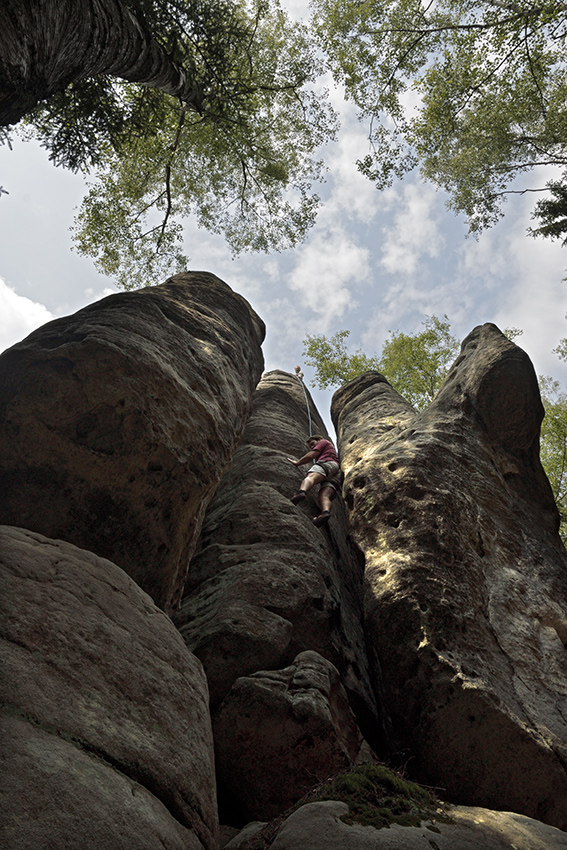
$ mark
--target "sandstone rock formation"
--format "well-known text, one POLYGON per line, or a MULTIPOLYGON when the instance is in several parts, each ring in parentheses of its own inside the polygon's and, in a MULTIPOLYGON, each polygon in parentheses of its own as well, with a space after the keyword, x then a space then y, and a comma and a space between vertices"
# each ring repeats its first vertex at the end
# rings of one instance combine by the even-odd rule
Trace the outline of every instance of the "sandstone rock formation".
POLYGON ((20 529, 2 526, 0 530, 0 661, 2 672, 3 702, 1 714, 2 776, 0 786, 2 802, 2 847, 14 850, 48 847, 60 850, 92 850, 120 846, 121 850, 216 850, 218 826, 215 789, 213 748, 206 681, 199 661, 189 652, 167 616, 116 565, 72 545, 20 529))
POLYGON ((345 474, 345 493, 353 534, 366 556, 365 619, 368 637, 382 670, 386 702, 410 772, 451 801, 519 812, 567 829, 567 554, 557 534, 558 514, 538 456, 539 427, 543 414, 536 377, 527 355, 490 324, 477 328, 464 340, 461 353, 432 404, 416 416, 378 373, 368 374, 335 393, 332 409, 345 474))
POLYGON ((316 652, 306 651, 298 655, 291 666, 282 670, 257 672, 250 676, 237 679, 215 716, 214 733, 218 776, 239 807, 246 820, 270 819, 284 812, 318 782, 353 765, 359 752, 362 739, 336 668, 316 652))
MULTIPOLYGON (((319 511, 311 494, 300 508, 290 503, 290 495, 296 492, 304 473, 287 462, 286 456, 300 457, 305 451, 308 422, 303 390, 296 377, 277 370, 264 376, 254 395, 252 413, 232 463, 207 511, 198 547, 187 577, 186 594, 174 619, 190 649, 202 660, 208 678, 213 716, 237 678, 261 671, 277 671, 290 665, 299 653, 309 650, 320 654, 337 668, 362 731, 376 751, 385 751, 386 726, 370 684, 362 624, 361 592, 362 570, 360 555, 350 542, 342 499, 337 497, 328 529, 314 528, 312 519, 319 511)), ((323 424, 312 406, 313 430, 323 432, 323 424)), ((222 741, 216 741, 218 763, 223 762, 222 741)), ((264 801, 258 797, 255 811, 263 810, 264 801)), ((264 797, 273 792, 266 787, 264 797)))
POLYGON ((119 564, 165 611, 175 609, 206 506, 230 458, 249 414, 251 394, 261 374, 264 326, 245 300, 211 273, 189 273, 175 276, 163 285, 111 296, 41 328, 0 356, 0 522, 25 527, 55 538, 65 539, 119 564))
MULTIPOLYGON (((298 508, 289 502, 304 473, 285 460, 304 453, 308 422, 303 389, 296 377, 279 371, 260 377, 263 325, 244 300, 211 274, 179 275, 159 287, 111 297, 37 331, 0 358, 0 521, 29 528, 0 528, 0 658, 3 688, 0 846, 7 849, 218 850, 217 789, 228 837, 249 818, 278 816, 317 781, 353 763, 360 748, 399 758, 412 776, 437 788, 440 798, 485 808, 450 810, 453 821, 380 829, 340 821, 348 807, 343 798, 301 806, 269 840, 275 850, 395 848, 558 850, 566 847, 565 832, 493 809, 509 809, 567 829, 567 554, 557 535, 558 515, 537 452, 542 411, 535 375, 526 355, 490 324, 473 330, 433 404, 419 414, 377 373, 368 373, 335 394, 333 412, 346 481, 327 527, 313 527, 317 506, 312 493, 298 508)), ((234 848, 266 847, 263 829, 253 826, 230 842, 234 848)), ((314 432, 325 429, 309 398, 314 432)))
MULTIPOLYGON (((450 807, 447 812, 451 821, 423 822, 418 828, 394 824, 384 830, 357 823, 345 823, 342 818, 349 815, 349 805, 334 800, 305 804, 287 818, 270 846, 270 850, 511 850, 567 850, 567 834, 553 827, 514 813, 493 811, 475 807, 450 807)), ((227 850, 252 850, 253 844, 245 834, 241 841, 239 835, 227 845, 227 850)))
MULTIPOLYGON (((237 678, 260 670, 284 668, 302 651, 314 650, 336 665, 364 731, 379 749, 383 732, 369 678, 362 626, 361 590, 362 570, 360 556, 349 539, 342 498, 336 499, 328 529, 314 528, 312 519, 319 511, 311 494, 301 508, 289 502, 307 469, 302 472, 287 462, 286 456, 300 457, 305 451, 308 422, 302 387, 294 376, 276 370, 264 375, 255 393, 252 413, 235 456, 206 514, 196 554, 190 566, 181 607, 173 619, 187 643, 204 664, 211 693, 211 707, 214 712, 237 678)), ((310 400, 314 429, 323 432, 325 428, 310 400)))

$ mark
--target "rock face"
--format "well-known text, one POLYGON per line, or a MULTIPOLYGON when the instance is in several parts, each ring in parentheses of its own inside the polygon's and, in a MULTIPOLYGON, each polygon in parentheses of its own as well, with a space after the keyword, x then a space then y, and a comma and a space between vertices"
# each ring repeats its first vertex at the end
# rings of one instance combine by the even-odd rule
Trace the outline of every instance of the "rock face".
MULTIPOLYGON (((191 563, 182 604, 174 619, 190 649, 202 660, 208 677, 213 713, 238 677, 288 666, 299 652, 315 650, 337 667, 364 731, 378 748, 383 735, 369 678, 362 626, 361 588, 362 570, 360 558, 348 536, 344 506, 340 497, 335 502, 328 530, 313 527, 312 518, 320 512, 311 494, 300 508, 288 501, 305 474, 286 461, 287 456, 300 457, 307 449, 308 422, 302 387, 295 377, 278 370, 264 375, 255 393, 252 413, 235 456, 206 514, 196 554, 191 563)), ((324 432, 323 424, 310 401, 314 431, 324 432)))
POLYGON ((0 356, 0 522, 24 527, 77 544, 117 563, 168 612, 176 607, 205 509, 229 460, 248 416, 253 390, 261 374, 264 325, 244 299, 216 277, 207 273, 189 273, 176 276, 160 286, 114 295, 42 327, 0 356))
MULTIPOLYGON (((345 823, 342 818, 349 815, 349 807, 346 803, 335 801, 307 803, 288 817, 271 845, 271 850, 349 850, 439 850, 505 850, 510 847, 519 850, 565 850, 567 846, 567 835, 558 829, 523 816, 507 812, 497 812, 475 807, 451 807, 448 812, 451 822, 422 823, 419 827, 410 827, 393 824, 389 828, 379 829, 357 823, 345 823)), ((248 850, 246 842, 235 839, 228 846, 237 850, 248 850)))
MULTIPOLYGON (((320 513, 311 494, 300 508, 289 502, 307 469, 299 470, 287 461, 286 456, 299 457, 305 453, 308 422, 303 390, 297 378, 279 370, 263 376, 254 396, 252 413, 235 456, 207 512, 197 550, 191 564, 182 603, 174 619, 189 647, 202 660, 209 683, 213 716, 237 678, 261 671, 277 671, 289 666, 299 653, 312 650, 337 667, 364 736, 377 751, 384 751, 385 724, 378 710, 369 676, 362 624, 361 590, 362 572, 360 556, 349 539, 343 500, 337 497, 327 530, 313 527, 312 517, 320 513)), ((270 794, 282 793, 265 787, 254 809, 259 812, 270 794)), ((323 424, 312 406, 313 432, 325 433, 323 424)), ((216 743, 218 763, 225 761, 220 739, 216 743)))
POLYGON ((426 410, 415 415, 378 373, 365 375, 334 395, 332 411, 345 473, 345 492, 353 533, 366 556, 365 622, 369 638, 381 667, 386 699, 400 746, 408 752, 408 768, 414 777, 443 789, 442 796, 456 802, 515 811, 567 829, 567 651, 567 554, 559 539, 557 511, 538 457, 539 426, 543 415, 535 374, 527 355, 490 324, 475 329, 464 341, 461 352, 438 394, 426 410))
POLYGON ((0 785, 2 804, 2 847, 18 850, 45 847, 70 850, 120 846, 121 850, 216 850, 218 829, 214 773, 214 761, 206 682, 200 662, 189 652, 167 616, 116 565, 65 542, 52 540, 32 532, 4 526, 0 527, 0 608, 3 703, 1 713, 2 775, 0 785))
POLYGON ((241 810, 246 820, 271 819, 287 809, 316 783, 351 766, 357 757, 362 741, 360 733, 336 668, 316 652, 306 651, 298 655, 293 664, 283 670, 258 672, 249 677, 238 678, 215 716, 214 729, 218 776, 241 810))
MULTIPOLYGON (((438 804, 432 801, 420 824, 383 829, 343 822, 345 798, 305 805, 285 821, 273 850, 377 848, 558 850, 566 846, 565 832, 487 808, 516 811, 567 830, 567 554, 558 537, 558 514, 537 453, 542 409, 535 376, 527 356, 490 324, 474 330, 433 403, 419 414, 377 373, 368 373, 336 393, 332 409, 346 481, 327 526, 316 528, 311 520, 319 512, 313 493, 297 508, 290 501, 304 474, 285 459, 305 454, 308 419, 303 388, 296 377, 279 371, 260 377, 263 325, 244 301, 211 274, 186 274, 155 288, 112 297, 37 331, 0 357, 0 521, 32 529, 0 526, 0 658, 3 688, 0 846, 12 849, 219 850, 217 792, 227 838, 248 819, 277 817, 316 782, 362 759, 395 756, 411 774, 454 803, 484 807, 452 810, 452 823, 432 823, 438 804)), ((273 823, 233 838, 233 847, 265 847, 278 829, 273 823)), ((386 770, 372 762, 350 770, 364 776, 386 770)), ((309 398, 314 433, 325 429, 309 398)), ((395 806, 381 799, 374 807, 380 817, 395 806)))
MULTIPOLYGON (((349 539, 342 499, 336 499, 328 529, 315 528, 311 519, 320 512, 311 494, 301 507, 294 507, 288 499, 297 490, 307 467, 301 471, 287 462, 286 456, 298 457, 305 452, 308 426, 303 390, 296 378, 279 370, 264 375, 254 395, 252 413, 235 456, 207 512, 197 550, 188 574, 182 606, 173 619, 190 647, 204 664, 211 692, 211 707, 214 712, 237 678, 257 671, 288 666, 299 652, 310 649, 319 652, 339 669, 343 682, 362 719, 377 734, 377 707, 369 681, 361 614, 361 558, 349 539)), ((325 428, 310 400, 314 432, 325 428)))

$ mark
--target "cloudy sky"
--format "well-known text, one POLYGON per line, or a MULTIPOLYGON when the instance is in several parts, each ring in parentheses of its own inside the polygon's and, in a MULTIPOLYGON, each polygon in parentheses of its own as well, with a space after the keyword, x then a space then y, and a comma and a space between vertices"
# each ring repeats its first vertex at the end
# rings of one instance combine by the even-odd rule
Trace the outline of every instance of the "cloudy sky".
MULTIPOLYGON (((350 329, 349 344, 370 354, 379 353, 390 329, 416 333, 427 315, 448 316, 454 335, 461 339, 478 324, 490 321, 501 327, 519 327, 525 332, 517 342, 528 352, 538 373, 550 375, 567 385, 567 367, 551 351, 567 333, 567 283, 561 282, 567 267, 567 251, 555 243, 526 236, 534 195, 512 196, 503 221, 476 240, 466 237, 466 225, 445 208, 445 195, 414 176, 381 193, 356 171, 355 160, 367 152, 367 129, 346 105, 341 104, 342 126, 338 141, 324 153, 329 171, 321 193, 325 201, 308 241, 293 250, 273 255, 243 255, 233 260, 223 240, 199 230, 189 221, 186 232, 186 250, 191 268, 212 271, 247 298, 268 325, 264 351, 267 370, 277 368, 289 371, 301 363, 309 381, 310 371, 302 362, 302 341, 307 333, 331 334, 341 329, 350 329)), ((98 274, 92 263, 73 252, 69 228, 84 193, 83 177, 52 166, 38 144, 16 141, 12 150, 0 147, 0 184, 10 194, 0 193, 0 351, 18 341, 36 327, 117 290, 111 279, 98 274)), ((329 423, 330 393, 313 393, 321 413, 329 423)))

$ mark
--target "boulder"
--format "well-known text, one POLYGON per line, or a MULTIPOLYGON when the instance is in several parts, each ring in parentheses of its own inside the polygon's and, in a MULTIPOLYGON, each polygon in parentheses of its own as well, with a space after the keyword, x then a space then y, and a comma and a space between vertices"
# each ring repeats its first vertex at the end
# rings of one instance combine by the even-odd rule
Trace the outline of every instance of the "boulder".
MULTIPOLYGON (((269 845, 271 850, 510 850, 567 850, 567 834, 551 826, 517 814, 472 807, 451 807, 447 810, 448 820, 426 821, 419 826, 405 826, 394 824, 387 828, 379 829, 358 823, 345 822, 342 818, 349 818, 349 805, 336 801, 323 801, 306 804, 290 815, 284 822, 274 841, 269 845)), ((239 842, 235 839, 229 846, 235 850, 253 850, 250 841, 239 842)))
MULTIPOLYGON (((202 660, 208 678, 213 714, 237 678, 265 669, 278 669, 289 665, 300 651, 315 650, 337 667, 364 735, 376 750, 384 749, 385 732, 369 677, 362 621, 362 567, 360 554, 349 537, 343 498, 336 497, 328 528, 315 528, 311 519, 320 512, 311 493, 299 508, 290 502, 308 468, 298 469, 286 460, 287 456, 300 457, 305 453, 309 427, 303 387, 295 376, 277 370, 264 375, 255 393, 252 412, 231 465, 207 511, 196 553, 189 568, 183 601, 173 619, 191 650, 202 660)), ((309 396, 313 433, 324 433, 324 426, 309 396)))
POLYGON ((1 846, 7 850, 35 850, 43 848, 98 850, 102 847, 119 847, 123 850, 216 850, 218 829, 213 750, 206 680, 200 662, 190 653, 166 614, 117 565, 72 545, 21 529, 3 526, 0 530, 0 651, 3 691, 1 718, 2 774, 0 784, 2 819, 1 846))
POLYGON ((213 274, 197 272, 177 275, 162 285, 109 296, 70 316, 52 321, 0 355, 0 522, 25 527, 51 537, 64 539, 119 564, 168 613, 176 607, 205 510, 230 459, 249 413, 252 392, 261 374, 264 326, 247 302, 213 274))
POLYGON ((461 353, 432 404, 416 415, 379 373, 368 374, 335 393, 331 408, 346 476, 344 490, 354 538, 365 553, 365 620, 368 637, 380 664, 379 674, 398 741, 412 776, 439 789, 449 801, 519 812, 567 829, 567 717, 564 710, 567 685, 567 554, 558 535, 558 513, 538 455, 539 428, 543 414, 535 373, 527 355, 489 323, 475 329, 463 342, 461 353), (367 444, 359 435, 367 434, 373 441, 367 444))
POLYGON ((293 664, 283 670, 263 671, 237 679, 214 717, 214 731, 218 776, 230 795, 237 801, 245 820, 268 820, 280 814, 292 805, 316 783, 351 766, 359 753, 362 739, 335 667, 315 652, 307 651, 298 655, 293 664))

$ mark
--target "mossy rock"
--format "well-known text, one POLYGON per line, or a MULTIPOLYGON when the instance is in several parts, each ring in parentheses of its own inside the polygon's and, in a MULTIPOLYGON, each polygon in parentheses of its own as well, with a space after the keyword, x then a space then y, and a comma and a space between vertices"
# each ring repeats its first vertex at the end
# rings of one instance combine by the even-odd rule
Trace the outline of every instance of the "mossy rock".
MULTIPOLYGON (((396 824, 411 827, 418 827, 422 821, 435 822, 453 822, 441 803, 423 787, 405 779, 398 774, 382 765, 363 764, 324 782, 296 803, 294 807, 269 824, 243 846, 241 850, 265 850, 270 847, 286 818, 306 803, 331 800, 343 802, 349 806, 349 812, 340 819, 347 824, 356 823, 380 829, 396 824)), ((435 830, 434 824, 428 828, 435 830)))
POLYGON ((349 807, 349 813, 341 819, 346 823, 358 823, 381 829, 395 823, 404 826, 418 826, 424 820, 432 820, 447 819, 440 807, 439 803, 427 790, 415 783, 406 780, 383 765, 363 764, 326 782, 310 800, 303 799, 302 803, 318 800, 334 800, 345 802, 349 807))

